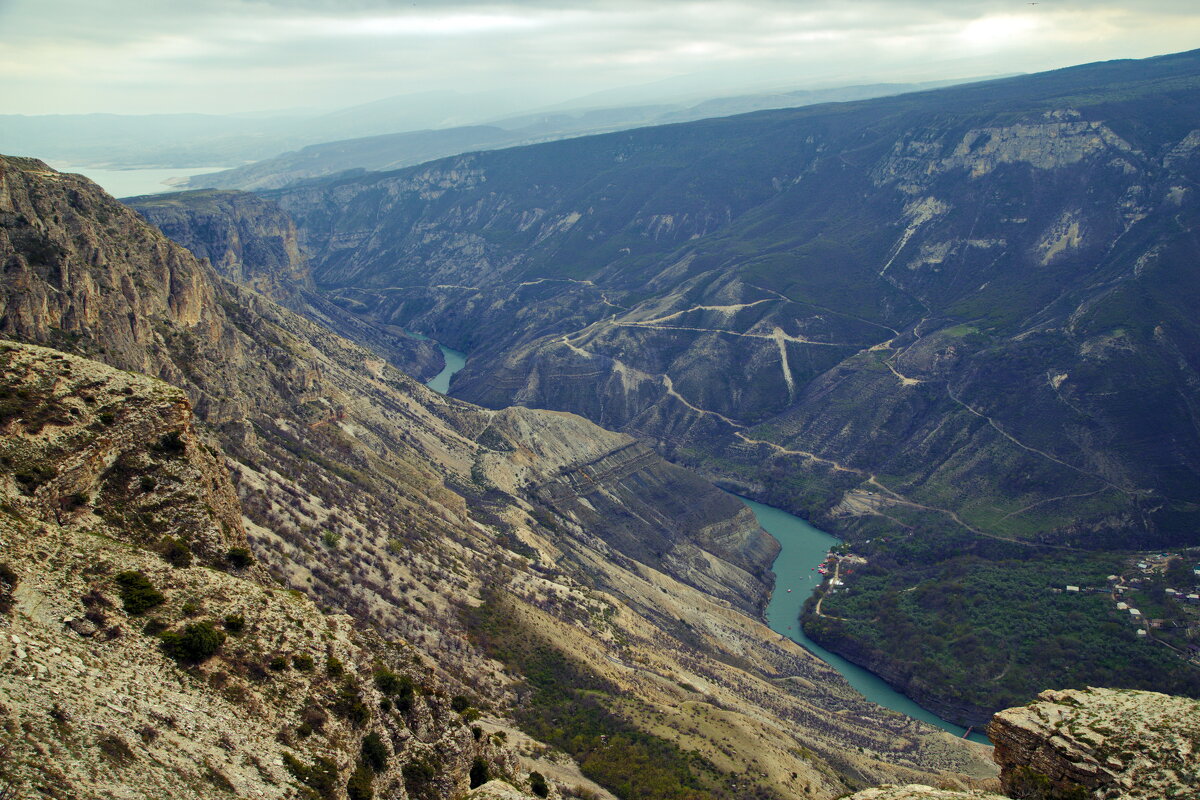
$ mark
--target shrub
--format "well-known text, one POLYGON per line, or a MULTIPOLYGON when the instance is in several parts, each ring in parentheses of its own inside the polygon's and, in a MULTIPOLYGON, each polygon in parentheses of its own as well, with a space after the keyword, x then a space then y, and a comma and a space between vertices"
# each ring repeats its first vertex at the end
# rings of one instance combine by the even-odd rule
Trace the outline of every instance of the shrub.
POLYGON ((424 760, 416 760, 406 764, 401 768, 405 786, 408 796, 414 800, 436 800, 438 794, 435 782, 437 774, 433 766, 424 760))
POLYGON ((337 797, 337 789, 338 769, 334 762, 326 758, 317 756, 311 766, 306 765, 290 754, 285 752, 283 756, 284 765, 295 778, 308 787, 319 797, 331 800, 337 797))
POLYGON ((167 536, 161 541, 160 552, 165 561, 175 567, 183 568, 190 567, 192 560, 192 552, 187 544, 179 538, 167 536))
POLYGON ((244 569, 253 563, 253 556, 246 547, 231 547, 227 552, 226 557, 229 564, 236 569, 244 569))
POLYGON ((451 699, 451 708, 456 712, 461 713, 471 706, 470 700, 466 697, 462 695, 457 695, 451 699))
POLYGON ((165 601, 165 596, 155 589, 147 577, 141 571, 125 571, 118 574, 115 578, 118 585, 118 589, 125 611, 131 615, 139 615, 165 601))
POLYGON ((201 609, 200 603, 194 598, 190 598, 181 605, 181 612, 184 616, 191 617, 197 615, 201 609))
POLYGON ((280 655, 272 658, 268 665, 271 670, 278 672, 287 669, 288 665, 288 661, 286 657, 280 655))
POLYGON ((341 684, 332 707, 333 711, 350 722, 354 727, 360 727, 370 719, 370 712, 363 700, 358 685, 353 680, 347 679, 341 684))
POLYGON ((168 628, 167 624, 157 617, 153 617, 148 619, 143 628, 143 633, 150 636, 156 636, 168 628))
POLYGON ((363 738, 361 749, 362 761, 376 773, 387 771, 390 753, 381 736, 376 732, 370 732, 363 738))
POLYGON ((160 635, 163 650, 170 656, 178 661, 186 663, 199 663, 213 656, 220 648, 226 637, 224 632, 216 628, 208 621, 186 625, 182 632, 168 631, 160 635))
POLYGON ((142 492, 151 492, 156 486, 156 482, 154 478, 150 476, 144 475, 139 478, 139 487, 142 492))
POLYGON ((327 547, 336 548, 342 537, 342 533, 332 530, 328 530, 322 533, 322 540, 327 547))
POLYGON ((416 688, 414 683, 407 675, 399 674, 385 667, 375 669, 374 680, 377 688, 392 699, 397 709, 402 712, 406 712, 411 709, 412 703, 416 688))
POLYGON ((360 764, 351 775, 347 783, 347 795, 350 800, 373 800, 373 773, 366 765, 360 764))
POLYGON ((477 788, 490 780, 490 767, 486 760, 477 756, 474 760, 469 774, 470 784, 470 788, 477 788))
POLYGON ((300 671, 311 671, 314 667, 314 660, 310 655, 304 654, 300 654, 293 656, 292 661, 294 668, 300 671))
POLYGON ((184 453, 186 449, 186 445, 182 438, 181 431, 173 431, 164 435, 153 447, 155 451, 169 455, 180 455, 184 453))
POLYGON ((336 656, 329 656, 326 669, 327 673, 330 677, 337 678, 341 677, 344 673, 344 668, 342 662, 336 656))
POLYGON ((0 563, 0 613, 7 613, 11 610, 13 593, 20 579, 7 563, 0 563))
POLYGON ((108 734, 99 737, 97 744, 103 756, 111 763, 117 766, 125 766, 136 760, 135 754, 126 742, 117 736, 108 734))
POLYGON ((543 798, 548 797, 549 791, 549 787, 544 776, 540 772, 534 771, 529 774, 530 788, 532 793, 537 796, 543 798))
POLYGON ((243 615, 239 614, 226 615, 223 622, 225 630, 230 633, 235 634, 241 633, 245 627, 245 619, 243 615))

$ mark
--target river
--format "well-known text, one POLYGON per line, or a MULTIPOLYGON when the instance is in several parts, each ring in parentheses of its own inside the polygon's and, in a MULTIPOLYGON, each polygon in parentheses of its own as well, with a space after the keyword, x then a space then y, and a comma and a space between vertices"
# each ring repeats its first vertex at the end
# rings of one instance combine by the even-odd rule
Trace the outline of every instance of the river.
MULTIPOLYGON (((805 635, 799 623, 800 610, 804 602, 819 585, 821 577, 814 568, 823 561, 830 548, 840 543, 839 539, 812 526, 802 519, 776 508, 739 497, 754 513, 760 525, 780 543, 782 550, 772 566, 776 576, 776 587, 766 611, 767 622, 773 630, 792 639, 812 652, 843 675, 854 688, 874 703, 934 725, 960 736, 965 732, 964 728, 942 719, 897 691, 876 675, 823 648, 805 635)), ((985 735, 972 731, 970 738, 981 743, 991 744, 985 735)))
POLYGON ((465 366, 466 358, 465 353, 437 344, 444 357, 445 365, 442 371, 425 383, 428 387, 442 394, 448 394, 451 377, 465 366))
MULTIPOLYGON (((739 497, 754 513, 760 525, 778 541, 782 548, 773 565, 776 576, 776 587, 766 611, 767 622, 773 630, 792 639, 812 652, 842 674, 854 688, 872 702, 931 724, 961 737, 965 729, 938 717, 895 690, 878 676, 826 650, 808 638, 800 627, 799 614, 805 599, 819 586, 820 576, 814 569, 840 540, 779 509, 739 497)), ((449 392, 450 377, 466 364, 465 354, 438 344, 445 358, 445 369, 425 384, 443 395, 449 392)), ((970 739, 986 744, 991 743, 982 733, 971 732, 970 739)))

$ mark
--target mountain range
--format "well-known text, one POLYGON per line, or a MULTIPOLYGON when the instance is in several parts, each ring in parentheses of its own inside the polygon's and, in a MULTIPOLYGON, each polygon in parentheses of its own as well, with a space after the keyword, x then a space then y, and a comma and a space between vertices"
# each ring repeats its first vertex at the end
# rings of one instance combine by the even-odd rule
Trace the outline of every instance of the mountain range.
MULTIPOLYGON (((259 194, 293 220, 315 290, 365 322, 419 331, 471 355, 452 385, 453 395, 494 409, 512 404, 573 412, 654 445, 661 454, 726 486, 834 529, 871 565, 834 604, 847 613, 806 622, 811 635, 872 668, 949 717, 972 723, 1037 691, 1050 678, 1196 692, 1196 671, 1166 649, 1148 651, 1099 604, 1078 609, 1080 621, 1064 629, 1064 610, 1042 601, 1050 589, 1106 577, 1134 550, 1195 546, 1200 515, 1200 369, 1194 265, 1200 56, 1194 52, 1139 61, 1112 62, 883 99, 757 113, 460 156, 403 170, 314 181, 259 194), (936 583, 973 586, 939 623, 907 591, 936 583), (1079 657, 1060 659, 1039 649, 1048 642, 1079 657), (991 625, 983 642, 965 635, 991 625)), ((207 195, 181 195, 131 201, 153 221, 207 195)))

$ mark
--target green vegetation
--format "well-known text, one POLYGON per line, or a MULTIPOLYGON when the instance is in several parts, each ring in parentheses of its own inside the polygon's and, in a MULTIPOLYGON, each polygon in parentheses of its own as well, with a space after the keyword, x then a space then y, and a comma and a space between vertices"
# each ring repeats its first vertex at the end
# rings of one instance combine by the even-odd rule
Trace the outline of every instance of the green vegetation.
MULTIPOLYGON (((609 709, 617 703, 617 690, 597 675, 515 623, 498 591, 487 590, 484 604, 466 612, 473 639, 490 654, 524 677, 531 692, 529 700, 516 710, 516 720, 529 735, 565 750, 578 761, 584 774, 623 798, 643 800, 713 800, 730 796, 722 785, 722 773, 707 760, 657 736, 646 733, 609 709)), ((771 790, 759 787, 744 792, 771 798, 771 790)))
POLYGON ((11 611, 13 599, 13 594, 18 584, 19 580, 18 576, 8 563, 0 563, 0 614, 6 614, 11 611))
POLYGON ((159 605, 165 601, 165 596, 154 587, 144 573, 137 571, 125 571, 118 574, 115 579, 125 611, 131 615, 139 615, 150 609, 159 605))
POLYGON ((370 718, 370 712, 363 700, 359 685, 352 678, 346 678, 339 687, 332 706, 334 713, 350 722, 355 727, 362 727, 370 718))
POLYGON ((402 768, 402 773, 407 793, 412 800, 438 800, 439 795, 436 781, 437 777, 437 769, 425 759, 419 758, 405 764, 402 768))
POLYGON ((416 690, 416 684, 406 675, 397 673, 385 667, 379 667, 374 672, 373 676, 376 687, 392 702, 398 711, 404 713, 410 710, 416 690))
POLYGON ((209 621, 187 624, 182 631, 165 631, 159 635, 164 652, 181 663, 194 664, 202 662, 213 656, 220 648, 226 637, 225 632, 214 627, 209 621))
MULTIPOLYGON (((822 618, 811 616, 811 603, 804 619, 805 632, 821 643, 843 653, 866 655, 899 667, 920 693, 961 700, 990 711, 1025 703, 1046 687, 1081 688, 1089 685, 1152 690, 1200 697, 1200 672, 1166 649, 1140 639, 1107 592, 1064 592, 1065 585, 1104 589, 1107 575, 1122 571, 1122 557, 1112 554, 1054 554, 1015 559, 986 560, 975 555, 883 567, 874 563, 855 571, 844 589, 825 598, 822 618)), ((886 564, 887 556, 881 553, 875 560, 886 564)))
POLYGON ((361 756, 363 763, 376 773, 381 773, 387 770, 391 753, 383 738, 376 732, 372 731, 364 737, 361 747, 361 756))
POLYGON ((246 547, 231 547, 226 554, 226 559, 231 566, 236 569, 244 569, 253 563, 253 556, 246 547))
POLYGON ((192 562, 192 552, 189 546, 183 541, 176 537, 166 536, 160 546, 160 552, 165 561, 173 566, 181 568, 189 567, 192 562))
POLYGON ((469 782, 470 788, 476 788, 491 780, 491 773, 490 766, 486 760, 477 756, 473 762, 469 774, 469 782))
POLYGON ((374 774, 366 764, 359 764, 351 775, 347 783, 347 793, 349 800, 372 800, 374 795, 373 784, 374 774))
POLYGON ((311 790, 314 796, 323 800, 334 800, 337 796, 338 771, 336 763, 327 758, 318 756, 311 765, 306 765, 288 752, 284 752, 283 757, 285 767, 298 781, 311 790))
POLYGON ((241 633, 245 628, 245 619, 243 615, 239 614, 232 614, 226 616, 223 621, 224 628, 228 633, 235 634, 241 633))

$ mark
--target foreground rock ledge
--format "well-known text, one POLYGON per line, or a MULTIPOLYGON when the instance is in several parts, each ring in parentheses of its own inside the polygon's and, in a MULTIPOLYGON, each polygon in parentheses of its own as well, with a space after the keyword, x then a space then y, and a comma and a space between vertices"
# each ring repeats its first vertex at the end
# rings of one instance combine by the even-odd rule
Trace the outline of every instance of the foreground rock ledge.
POLYGON ((1090 688, 1083 690, 1047 691, 1040 694, 1038 703, 997 713, 988 727, 988 734, 996 746, 994 757, 1002 769, 1001 778, 1004 791, 1015 798, 1042 795, 1089 798, 1196 798, 1200 787, 1200 701, 1151 692, 1090 688))
MULTIPOLYGON (((994 758, 1001 769, 1001 784, 1006 797, 1022 800, 1194 800, 1200 796, 1200 701, 1152 692, 1090 688, 1082 690, 1042 691, 1037 702, 997 713, 986 729, 995 746, 994 758)), ((853 794, 849 800, 996 800, 999 795, 976 792, 947 791, 919 785, 877 787, 853 794)))

